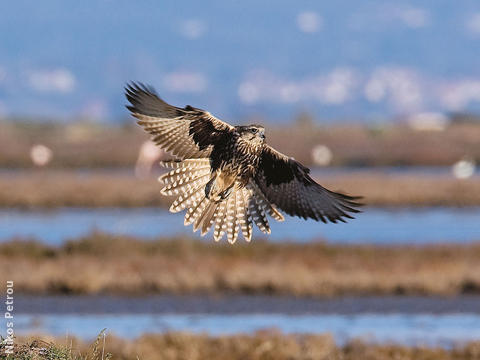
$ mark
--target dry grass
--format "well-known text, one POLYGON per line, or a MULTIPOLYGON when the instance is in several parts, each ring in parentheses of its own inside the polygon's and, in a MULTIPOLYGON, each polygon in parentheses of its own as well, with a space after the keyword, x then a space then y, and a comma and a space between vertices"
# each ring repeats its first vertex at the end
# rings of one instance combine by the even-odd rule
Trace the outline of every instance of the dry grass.
POLYGON ((32 208, 39 207, 108 207, 167 206, 171 201, 165 197, 160 195, 161 184, 153 178, 148 180, 139 180, 130 174, 126 174, 122 172, 114 173, 86 173, 71 171, 61 171, 50 170, 46 171, 23 171, 17 174, 0 177, 0 207, 7 207, 32 208))
POLYGON ((110 336, 106 338, 105 349, 101 340, 94 353, 95 345, 89 345, 74 339, 72 343, 66 343, 65 339, 53 339, 47 336, 38 336, 46 340, 36 340, 22 339, 23 345, 17 345, 15 359, 50 360, 78 360, 85 359, 98 360, 103 359, 102 354, 112 353, 112 359, 132 360, 143 359, 154 360, 158 359, 167 360, 242 360, 246 359, 255 360, 383 360, 391 359, 401 360, 471 360, 480 359, 480 342, 474 342, 448 349, 437 347, 416 346, 412 347, 388 344, 370 344, 360 341, 353 341, 343 346, 337 346, 329 335, 289 335, 273 331, 264 331, 251 335, 213 336, 182 333, 173 333, 145 335, 137 339, 126 340, 110 336))
MULTIPOLYGON (((25 171, 0 177, 0 207, 13 207, 22 208, 75 206, 76 207, 128 207, 169 206, 172 200, 160 195, 161 184, 153 178, 144 180, 135 179, 132 175, 124 172, 93 172, 85 173, 70 171, 25 171)), ((419 176, 389 175, 373 172, 323 177, 318 181, 330 189, 344 191, 350 194, 365 196, 363 202, 368 205, 384 206, 480 206, 480 179, 457 180, 452 178, 435 178, 431 176, 419 176)))
POLYGON ((52 149, 54 155, 50 166, 55 168, 96 167, 119 167, 129 166, 135 163, 141 143, 148 137, 134 123, 129 126, 106 126, 90 123, 76 123, 69 125, 37 122, 33 123, 24 122, 8 123, 2 122, 0 126, 0 167, 11 168, 27 168, 33 166, 29 156, 31 146, 37 144, 43 144, 52 149))
POLYGON ((299 124, 294 126, 267 126, 267 139, 273 146, 307 164, 311 164, 311 149, 318 144, 325 144, 333 151, 333 165, 354 166, 442 165, 450 165, 467 155, 480 161, 480 124, 456 124, 452 125, 442 132, 428 131, 416 131, 401 125, 367 126, 352 124, 319 127, 311 124, 303 125, 299 124))
POLYGON ((105 349, 106 345, 106 336, 104 328, 100 333, 94 342, 90 345, 80 342, 76 339, 57 339, 44 335, 38 336, 33 339, 14 339, 13 350, 11 344, 0 344, 0 359, 25 360, 108 360, 112 358, 112 354, 105 349), (65 344, 65 340, 71 342, 65 344))
POLYGON ((381 206, 476 206, 480 205, 480 178, 474 178, 466 180, 461 180, 445 177, 436 178, 435 176, 409 175, 387 175, 373 172, 371 173, 355 174, 342 176, 330 177, 321 182, 328 187, 335 190, 344 190, 351 194, 358 195, 362 195, 364 198, 363 202, 368 205, 381 206))
MULTIPOLYGON (((344 125, 336 126, 318 126, 311 122, 299 121, 290 125, 266 124, 268 142, 282 151, 307 164, 311 164, 311 149, 318 144, 324 144, 333 150, 333 165, 377 166, 394 165, 451 165, 464 156, 469 156, 480 162, 480 124, 457 123, 450 126, 443 132, 415 131, 403 125, 379 126, 344 125)), ((54 157, 50 167, 125 167, 134 165, 140 145, 148 137, 130 118, 124 126, 110 126, 88 123, 76 123, 65 125, 48 123, 8 122, 0 123, 0 167, 32 167, 28 151, 32 144, 44 143, 54 151, 54 157)))
POLYGON ((256 239, 251 245, 241 242, 234 246, 224 243, 205 242, 182 238, 145 241, 132 238, 93 234, 85 238, 69 242, 58 249, 34 242, 12 241, 0 245, 0 283, 14 279, 17 291, 33 293, 83 293, 87 294, 106 293, 131 294, 158 293, 233 293, 256 294, 287 294, 299 296, 414 294, 453 295, 463 293, 480 293, 480 244, 415 246, 331 245, 319 242, 306 244, 282 243, 270 243, 256 239))

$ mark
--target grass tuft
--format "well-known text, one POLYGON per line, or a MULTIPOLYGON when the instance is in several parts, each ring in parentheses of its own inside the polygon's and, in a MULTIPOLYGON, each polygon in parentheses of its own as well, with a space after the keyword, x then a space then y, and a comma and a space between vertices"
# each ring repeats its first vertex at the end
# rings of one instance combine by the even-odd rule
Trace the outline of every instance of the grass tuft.
MULTIPOLYGON (((105 328, 99 334, 95 340, 90 346, 80 343, 81 350, 73 348, 73 341, 69 344, 65 345, 60 343, 60 341, 48 341, 41 339, 35 339, 20 343, 15 342, 13 353, 6 353, 5 345, 0 343, 0 359, 13 360, 110 360, 113 355, 109 352, 105 352, 105 328)), ((79 343, 76 339, 74 343, 79 343)))

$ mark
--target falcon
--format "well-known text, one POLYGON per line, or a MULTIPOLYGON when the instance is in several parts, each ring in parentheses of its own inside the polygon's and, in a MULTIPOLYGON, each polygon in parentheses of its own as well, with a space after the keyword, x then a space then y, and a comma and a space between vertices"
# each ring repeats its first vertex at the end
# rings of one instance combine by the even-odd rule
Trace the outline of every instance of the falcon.
POLYGON ((280 209, 289 215, 324 222, 345 222, 346 218, 353 219, 352 213, 359 213, 359 198, 331 191, 315 182, 310 175, 310 170, 297 161, 277 151, 266 143, 265 128, 260 125, 233 126, 213 116, 207 111, 187 105, 183 108, 172 106, 161 99, 152 87, 131 82, 125 89, 125 95, 130 104, 126 107, 145 130, 152 135, 152 140, 159 146, 173 155, 175 160, 160 162, 163 166, 172 169, 158 179, 165 184, 160 194, 176 197, 169 210, 174 213, 187 209, 183 225, 193 224, 194 232, 200 229, 203 237, 212 227, 215 241, 221 240, 225 234, 229 243, 235 243, 240 231, 247 242, 252 239, 253 223, 264 233, 271 233, 267 215, 279 221, 285 220, 280 209))

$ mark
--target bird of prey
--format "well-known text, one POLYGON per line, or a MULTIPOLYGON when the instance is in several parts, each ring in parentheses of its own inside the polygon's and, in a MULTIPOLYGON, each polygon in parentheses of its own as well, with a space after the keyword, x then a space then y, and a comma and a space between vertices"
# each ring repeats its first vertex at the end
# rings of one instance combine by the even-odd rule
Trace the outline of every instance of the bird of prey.
POLYGON ((173 155, 175 160, 162 162, 162 165, 172 169, 158 179, 165 184, 161 192, 165 196, 177 196, 170 208, 171 213, 187 209, 183 225, 193 224, 194 231, 201 229, 202 237, 214 225, 213 235, 216 242, 226 235, 229 242, 234 243, 241 231, 245 240, 250 241, 254 222, 263 233, 270 233, 270 229, 267 214, 279 221, 285 220, 280 210, 290 215, 325 222, 345 222, 345 218, 354 218, 348 213, 358 213, 358 198, 328 190, 313 180, 309 174, 309 169, 292 158, 280 153, 266 143, 265 130, 262 125, 233 126, 215 117, 208 112, 188 105, 182 108, 169 105, 159 97, 153 88, 142 84, 130 83, 125 89, 126 98, 131 103, 127 107, 143 128, 152 135, 152 141, 173 155))

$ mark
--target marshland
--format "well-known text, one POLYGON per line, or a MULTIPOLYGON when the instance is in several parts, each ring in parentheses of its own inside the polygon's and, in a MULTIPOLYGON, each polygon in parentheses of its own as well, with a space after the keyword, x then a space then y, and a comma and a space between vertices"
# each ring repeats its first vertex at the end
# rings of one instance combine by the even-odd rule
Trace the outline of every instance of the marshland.
MULTIPOLYGON (((290 218, 284 223, 272 224, 273 233, 269 238, 256 232, 251 244, 239 239, 235 245, 200 237, 183 227, 182 214, 168 214, 170 199, 160 196, 158 178, 164 171, 157 163, 168 154, 158 154, 145 175, 135 171, 145 136, 132 127, 98 127, 84 123, 68 125, 39 124, 32 126, 9 123, 1 124, 24 142, 6 161, 0 177, 0 282, 13 281, 15 285, 16 317, 18 339, 15 350, 18 356, 35 356, 39 358, 101 356, 88 346, 100 328, 108 327, 101 353, 111 352, 116 358, 150 357, 149 352, 168 353, 173 358, 202 358, 226 351, 234 357, 289 358, 366 356, 379 359, 391 356, 461 358, 474 358, 479 332, 475 324, 480 318, 475 304, 480 298, 480 255, 478 221, 480 180, 476 174, 466 179, 457 178, 447 159, 430 159, 420 151, 408 160, 395 160, 393 143, 405 132, 420 136, 403 125, 384 129, 379 134, 365 127, 351 128, 353 142, 368 141, 372 147, 384 146, 379 160, 374 150, 361 166, 346 149, 330 166, 319 167, 307 154, 312 145, 296 146, 294 156, 305 157, 315 179, 330 188, 363 195, 364 211, 347 225, 324 224, 290 218), (27 149, 35 142, 27 139, 40 139, 53 153, 50 163, 36 167, 27 149), (112 152, 110 158, 92 143, 107 137, 111 148, 125 142, 133 152, 112 152), (76 145, 84 157, 81 162, 70 152, 76 145), (68 140, 80 127, 83 137, 68 140), (384 135, 393 144, 378 145, 384 135), (60 338, 66 333, 72 335, 69 344, 60 338), (59 151, 63 158, 55 160, 59 151)), ((334 155, 344 128, 308 126, 310 130, 284 127, 283 132, 303 131, 299 138, 314 130, 329 139, 334 155)), ((449 127, 442 136, 453 143, 465 126, 476 135, 477 124, 460 125, 449 127)), ((272 140, 283 146, 284 133, 273 133, 272 140)), ((471 151, 469 143, 459 143, 460 151, 471 151)), ((430 141, 431 132, 421 133, 421 141, 430 141)))
POLYGON ((0 44, 0 263, 1 314, 10 314, 0 324, 0 359, 131 359, 211 360, 224 359, 480 359, 480 78, 478 72, 480 7, 472 1, 450 5, 425 1, 388 3, 383 1, 315 3, 290 2, 187 2, 183 4, 151 2, 82 2, 74 5, 59 1, 36 3, 21 0, 9 3, 0 14, 0 31, 8 36, 0 44), (311 177, 330 190, 361 197, 362 210, 346 223, 328 224, 286 216, 284 223, 270 219, 271 235, 255 229, 250 243, 239 237, 235 244, 214 241, 212 231, 203 237, 184 224, 184 213, 168 212, 173 199, 161 195, 158 178, 166 172, 159 162, 173 157, 154 144, 125 108, 124 87, 133 82, 150 84, 165 101, 179 107, 196 106, 231 124, 264 126, 267 144, 311 168, 311 177))

